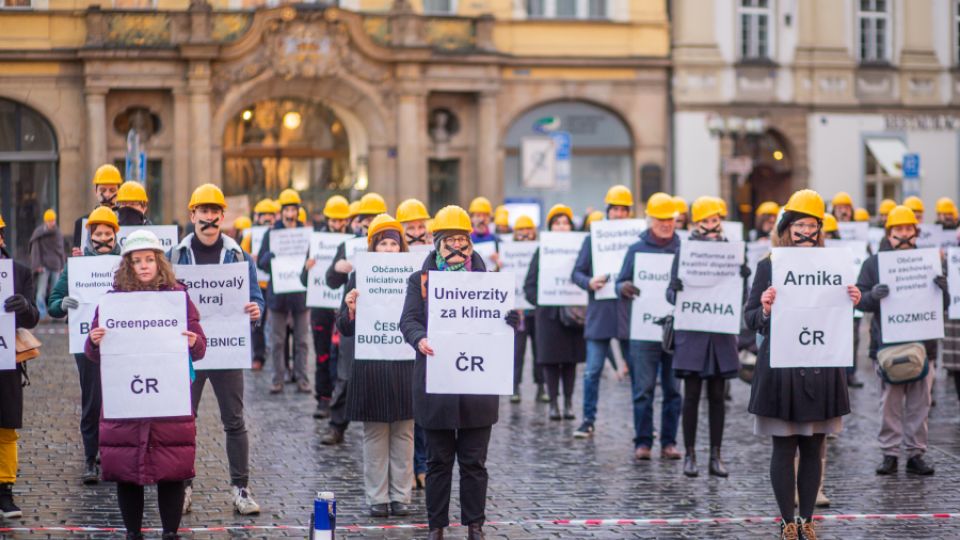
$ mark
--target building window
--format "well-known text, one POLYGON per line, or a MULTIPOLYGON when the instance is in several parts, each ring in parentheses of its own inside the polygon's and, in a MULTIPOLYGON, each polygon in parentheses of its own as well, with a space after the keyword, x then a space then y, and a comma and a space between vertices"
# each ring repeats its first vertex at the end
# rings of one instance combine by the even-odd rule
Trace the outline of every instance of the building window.
POLYGON ((772 0, 741 0, 739 9, 740 31, 740 53, 742 59, 768 59, 771 55, 770 47, 771 37, 772 0))
POLYGON ((7 8, 31 8, 31 0, 0 0, 0 7, 7 8))
POLYGON ((456 14, 456 9, 455 0, 424 0, 423 7, 424 14, 435 15, 452 15, 456 14))
POLYGON ((529 18, 585 19, 605 19, 609 17, 607 0, 527 0, 527 13, 529 18))
POLYGON ((960 64, 960 0, 955 2, 954 17, 954 24, 955 34, 954 38, 955 42, 955 46, 956 60, 957 64, 960 64))
POLYGON ((884 62, 888 60, 889 55, 890 23, 889 0, 860 0, 858 16, 859 32, 859 58, 861 62, 884 62))

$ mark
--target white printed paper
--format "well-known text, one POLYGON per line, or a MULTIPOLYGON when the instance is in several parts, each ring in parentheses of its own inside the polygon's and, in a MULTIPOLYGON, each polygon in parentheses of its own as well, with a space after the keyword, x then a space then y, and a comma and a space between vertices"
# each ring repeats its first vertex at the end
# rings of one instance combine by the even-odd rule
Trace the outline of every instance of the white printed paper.
POLYGON ((947 262, 947 268, 948 288, 950 292, 950 303, 948 311, 948 316, 950 320, 960 319, 960 247, 949 247, 946 252, 947 262))
POLYGON ((744 243, 740 241, 721 242, 699 241, 681 242, 678 275, 683 284, 683 290, 676 294, 674 329, 733 334, 739 334, 742 305, 743 279, 740 275, 740 268, 744 260, 744 243))
POLYGON ((116 255, 100 255, 98 256, 70 257, 67 262, 68 295, 79 302, 78 308, 68 311, 69 353, 74 354, 83 353, 90 325, 94 316, 97 304, 105 293, 112 289, 115 273, 121 261, 121 257, 116 255))
POLYGON ((635 257, 633 283, 640 290, 640 294, 631 301, 631 315, 630 340, 661 342, 662 338, 663 327, 654 322, 672 313, 673 307, 666 299, 666 290, 670 281, 671 269, 674 258, 674 254, 637 253, 635 257))
POLYGON ((356 254, 368 252, 368 242, 366 236, 361 236, 359 237, 352 237, 345 241, 345 259, 354 266, 356 265, 356 254))
POLYGON ((521 242, 512 242, 500 245, 500 263, 502 272, 512 272, 516 277, 516 308, 526 310, 532 309, 535 307, 527 301, 523 290, 525 278, 528 272, 531 260, 538 247, 538 242, 532 241, 523 241, 521 242))
POLYGON ((250 316, 244 310, 249 300, 249 269, 246 261, 228 264, 206 265, 175 265, 175 272, 178 280, 186 284, 191 299, 199 312, 207 343, 204 359, 194 365, 196 370, 236 369, 249 369, 251 365, 251 341, 250 316))
POLYGON ((744 237, 743 231, 744 227, 742 222, 724 220, 722 223, 722 229, 724 238, 733 241, 743 241, 744 237))
POLYGON ((321 232, 314 232, 311 237, 309 256, 315 261, 315 265, 308 271, 306 303, 307 307, 334 309, 340 308, 343 292, 341 288, 333 289, 327 286, 325 278, 326 272, 332 263, 339 246, 354 236, 348 234, 321 232))
POLYGON ((879 283, 889 285, 890 295, 881 300, 881 331, 884 345, 944 338, 942 291, 932 282, 935 276, 941 275, 942 271, 938 249, 934 248, 900 251, 887 251, 878 253, 879 283))
MULTIPOLYGON (((0 371, 16 369, 16 326, 15 313, 0 310, 0 371)), ((14 267, 12 259, 1 259, 0 264, 0 305, 15 293, 14 267)))
POLYGON ((594 298, 600 300, 617 298, 614 285, 622 266, 623 260, 630 245, 639 241, 639 236, 646 228, 646 222, 638 219, 624 219, 622 220, 606 220, 594 222, 591 226, 592 269, 594 277, 605 275, 609 277, 605 285, 594 294, 594 298))
POLYGON ((494 260, 494 256, 497 252, 497 243, 492 241, 485 242, 481 242, 473 244, 474 251, 482 258, 487 272, 493 272, 497 270, 497 264, 494 260))
POLYGON ((377 253, 365 252, 357 255, 356 282, 359 293, 357 300, 355 326, 355 360, 411 360, 415 358, 415 350, 406 343, 399 328, 399 324, 406 295, 406 285, 410 276, 422 267, 422 255, 415 253, 377 253))
POLYGON ((301 276, 309 249, 310 241, 313 231, 305 227, 278 229, 271 230, 269 234, 270 250, 274 256, 270 261, 273 292, 277 294, 296 293, 305 292, 306 288, 301 281, 301 276))
POLYGON ((916 245, 917 248, 939 248, 943 242, 943 229, 941 225, 937 224, 920 224, 916 245))
MULTIPOLYGON (((244 232, 245 236, 249 235, 251 239, 251 254, 256 258, 259 254, 263 239, 270 227, 266 226, 253 226, 245 231, 244 232)), ((258 278, 258 282, 263 283, 269 282, 271 275, 258 267, 257 270, 258 278)))
POLYGON ((864 221, 865 222, 837 222, 839 236, 841 240, 848 241, 858 241, 869 242, 870 236, 869 228, 869 223, 864 221))
POLYGON ((571 278, 575 263, 583 243, 588 233, 582 232, 542 232, 540 238, 540 244, 538 282, 538 306, 586 306, 588 301, 588 293, 573 283, 571 278))

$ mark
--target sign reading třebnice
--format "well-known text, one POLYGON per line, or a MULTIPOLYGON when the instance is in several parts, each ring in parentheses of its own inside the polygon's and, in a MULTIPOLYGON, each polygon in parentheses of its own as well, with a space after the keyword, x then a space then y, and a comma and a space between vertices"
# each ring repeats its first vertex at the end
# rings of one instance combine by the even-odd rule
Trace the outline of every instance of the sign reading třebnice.
POLYGON ((448 272, 432 271, 428 278, 428 340, 435 354, 427 360, 426 393, 448 394, 510 395, 513 391, 513 363, 514 331, 505 321, 506 314, 515 307, 515 276, 509 272, 448 272))

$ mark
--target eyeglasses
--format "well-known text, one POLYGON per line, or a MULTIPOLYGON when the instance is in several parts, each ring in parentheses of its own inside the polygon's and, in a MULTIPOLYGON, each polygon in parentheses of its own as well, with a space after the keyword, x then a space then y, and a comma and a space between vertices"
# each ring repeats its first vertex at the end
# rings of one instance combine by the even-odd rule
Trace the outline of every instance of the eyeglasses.
POLYGON ((820 228, 819 224, 813 223, 804 223, 796 222, 792 224, 791 223, 790 227, 792 231, 805 232, 815 232, 820 228))
POLYGON ((443 239, 443 244, 448 247, 456 247, 468 245, 470 241, 467 236, 451 236, 443 239))

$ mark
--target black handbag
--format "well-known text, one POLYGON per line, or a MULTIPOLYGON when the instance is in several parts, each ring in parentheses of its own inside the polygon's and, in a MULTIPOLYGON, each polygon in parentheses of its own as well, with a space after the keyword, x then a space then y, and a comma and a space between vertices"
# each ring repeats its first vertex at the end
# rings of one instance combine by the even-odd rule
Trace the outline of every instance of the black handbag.
POLYGON ((662 333, 661 346, 663 351, 668 354, 674 354, 674 315, 668 315, 654 320, 654 324, 662 326, 662 333))

